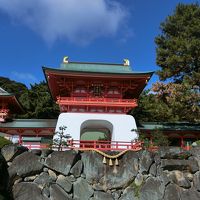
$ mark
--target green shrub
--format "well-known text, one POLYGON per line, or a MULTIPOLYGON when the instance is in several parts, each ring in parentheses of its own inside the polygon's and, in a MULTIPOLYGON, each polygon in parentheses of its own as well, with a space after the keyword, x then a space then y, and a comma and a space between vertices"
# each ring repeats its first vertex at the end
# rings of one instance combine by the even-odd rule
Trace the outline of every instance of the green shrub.
POLYGON ((166 135, 164 135, 162 131, 158 129, 153 130, 151 132, 152 143, 151 145, 150 139, 150 135, 147 134, 142 132, 139 132, 139 140, 144 142, 143 146, 147 148, 150 147, 152 146, 150 145, 157 146, 169 146, 169 141, 166 135))
POLYGON ((200 140, 198 140, 194 142, 198 145, 196 146, 200 146, 200 140))
POLYGON ((136 185, 134 181, 133 181, 130 186, 133 188, 134 192, 134 198, 137 197, 135 198, 140 199, 141 189, 144 184, 144 183, 143 181, 140 185, 136 185))
POLYGON ((166 135, 164 135, 162 131, 158 129, 155 129, 152 134, 153 145, 154 144, 156 146, 169 146, 169 141, 166 135))
POLYGON ((0 137, 0 148, 1 148, 6 145, 11 144, 13 143, 9 140, 1 136, 0 137))

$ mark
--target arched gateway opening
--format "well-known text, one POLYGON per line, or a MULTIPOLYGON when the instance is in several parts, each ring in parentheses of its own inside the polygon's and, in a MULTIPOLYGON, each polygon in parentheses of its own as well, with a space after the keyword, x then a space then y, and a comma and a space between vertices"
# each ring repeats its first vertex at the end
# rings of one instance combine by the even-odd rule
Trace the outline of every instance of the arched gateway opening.
POLYGON ((81 124, 80 131, 80 139, 83 140, 92 141, 96 140, 97 141, 102 140, 107 141, 111 141, 112 137, 113 129, 113 124, 106 120, 86 120, 81 124))

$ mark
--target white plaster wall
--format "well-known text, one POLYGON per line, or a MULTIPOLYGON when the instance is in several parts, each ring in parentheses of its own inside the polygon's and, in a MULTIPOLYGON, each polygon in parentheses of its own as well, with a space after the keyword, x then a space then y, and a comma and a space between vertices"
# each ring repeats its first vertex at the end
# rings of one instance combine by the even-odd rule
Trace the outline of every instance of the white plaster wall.
POLYGON ((59 127, 64 126, 66 126, 65 134, 70 134, 74 140, 80 140, 80 128, 82 123, 88 120, 106 120, 110 122, 113 126, 112 141, 126 141, 128 142, 134 139, 137 139, 138 136, 136 132, 130 130, 135 129, 137 129, 136 125, 135 120, 131 115, 113 114, 108 114, 78 113, 63 113, 59 115, 59 116, 56 127, 56 131, 59 131, 59 127))

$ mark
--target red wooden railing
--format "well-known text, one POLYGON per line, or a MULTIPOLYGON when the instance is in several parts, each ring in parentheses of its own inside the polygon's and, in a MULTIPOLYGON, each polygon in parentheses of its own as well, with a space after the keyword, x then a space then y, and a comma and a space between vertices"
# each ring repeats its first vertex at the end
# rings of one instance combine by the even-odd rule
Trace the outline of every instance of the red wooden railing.
POLYGON ((31 142, 27 142, 25 143, 21 143, 21 145, 28 148, 29 149, 47 149, 51 146, 48 144, 35 144, 31 142))
POLYGON ((142 147, 141 142, 136 141, 132 142, 118 141, 99 141, 93 140, 95 141, 81 140, 69 140, 68 143, 68 148, 73 149, 92 149, 96 149, 104 151, 114 150, 118 151, 130 149, 133 150, 140 150, 142 147))
MULTIPOLYGON (((97 149, 103 151, 113 151, 132 150, 137 150, 135 151, 142 149, 142 145, 141 142, 132 142, 114 141, 99 141, 93 140, 95 141, 87 140, 89 141, 83 140, 69 140, 66 145, 62 145, 60 148, 60 150, 78 149, 78 150, 89 149, 97 149)), ((29 149, 45 149, 50 147, 48 144, 42 144, 26 143, 21 144, 29 149)), ((52 144, 51 148, 55 150, 56 150, 59 148, 53 145, 52 144)))
MULTIPOLYGON (((79 150, 88 149, 97 149, 103 151, 113 151, 132 150, 136 150, 134 151, 140 150, 142 149, 142 145, 141 142, 137 141, 133 142, 115 141, 99 141, 73 140, 68 140, 66 145, 62 145, 60 148, 60 150, 64 150, 75 149, 79 150)), ((35 144, 30 142, 26 142, 21 144, 29 149, 39 149, 50 148, 50 146, 49 144, 35 144)), ((58 147, 53 145, 51 147, 54 150, 58 150, 58 147)))
MULTIPOLYGON (((143 149, 147 149, 150 151, 156 151, 160 148, 158 146, 154 146, 146 147, 143 146, 143 142, 137 141, 130 142, 120 141, 93 141, 87 140, 89 141, 83 140, 68 140, 66 145, 62 145, 60 148, 60 150, 64 151, 65 150, 70 150, 77 149, 75 150, 93 149, 97 149, 103 151, 115 151, 132 150, 137 151, 143 149)), ((22 143, 20 144, 30 149, 46 149, 50 148, 54 150, 58 150, 58 147, 54 145, 47 144, 43 144, 30 142, 25 142, 27 143, 22 143)), ((187 151, 191 149, 191 146, 185 146, 180 148, 184 149, 182 150, 187 150, 187 151)))
POLYGON ((113 106, 117 105, 132 106, 137 106, 137 99, 128 99, 110 98, 105 98, 97 97, 99 98, 89 97, 57 97, 57 102, 60 104, 74 105, 79 104, 77 105, 82 104, 86 105, 97 104, 104 105, 105 103, 107 104, 111 104, 113 106))

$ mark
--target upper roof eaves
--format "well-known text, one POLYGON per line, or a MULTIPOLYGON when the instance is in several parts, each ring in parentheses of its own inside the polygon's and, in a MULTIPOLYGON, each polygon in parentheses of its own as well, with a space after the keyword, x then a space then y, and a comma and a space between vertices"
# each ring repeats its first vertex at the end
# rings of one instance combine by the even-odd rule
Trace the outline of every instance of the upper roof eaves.
POLYGON ((152 71, 142 72, 137 71, 133 71, 130 65, 116 64, 98 63, 92 63, 74 62, 69 62, 67 63, 62 63, 60 66, 60 68, 55 68, 43 67, 43 70, 47 69, 51 70, 67 72, 74 72, 99 73, 118 74, 136 74, 134 75, 147 74, 151 75, 155 72, 152 71))

